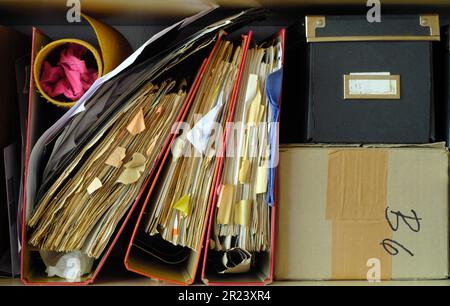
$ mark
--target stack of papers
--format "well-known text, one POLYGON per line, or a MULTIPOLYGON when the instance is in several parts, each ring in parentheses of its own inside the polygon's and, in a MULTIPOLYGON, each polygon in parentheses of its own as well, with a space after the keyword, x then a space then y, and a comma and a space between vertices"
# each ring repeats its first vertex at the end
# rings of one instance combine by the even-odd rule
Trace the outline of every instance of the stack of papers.
POLYGON ((172 148, 172 159, 163 177, 155 201, 149 210, 146 231, 151 236, 160 235, 165 240, 177 245, 190 248, 195 251, 200 250, 212 187, 218 160, 217 156, 221 151, 225 123, 230 112, 232 96, 235 86, 247 39, 244 38, 242 46, 235 46, 227 41, 220 42, 202 81, 199 88, 186 121, 187 131, 177 138, 172 148))
POLYGON ((233 127, 228 136, 227 151, 222 175, 220 181, 219 193, 210 245, 213 250, 223 253, 223 256, 218 256, 219 261, 218 265, 220 273, 241 273, 248 272, 254 259, 254 254, 270 251, 271 241, 271 211, 273 203, 274 177, 278 147, 277 135, 279 107, 277 94, 273 95, 273 91, 270 82, 274 75, 282 71, 282 42, 277 40, 271 44, 266 44, 250 49, 244 70, 243 77, 233 119, 233 127), (238 262, 230 263, 231 258, 239 258, 238 262))
POLYGON ((45 251, 67 252, 82 251, 90 257, 98 258, 104 250, 118 223, 136 199, 147 176, 153 166, 180 111, 186 96, 185 88, 180 88, 176 81, 169 80, 158 86, 151 83, 144 87, 135 98, 116 114, 86 148, 91 154, 81 163, 84 153, 78 154, 64 173, 56 181, 41 200, 28 224, 32 231, 29 242, 33 246, 45 251))

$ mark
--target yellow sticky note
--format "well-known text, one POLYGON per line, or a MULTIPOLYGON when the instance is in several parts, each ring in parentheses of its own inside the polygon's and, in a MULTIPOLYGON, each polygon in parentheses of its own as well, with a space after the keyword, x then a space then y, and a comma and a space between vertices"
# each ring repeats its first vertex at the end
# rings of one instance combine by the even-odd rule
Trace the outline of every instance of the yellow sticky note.
POLYGON ((250 179, 250 175, 251 161, 249 160, 243 160, 241 166, 239 173, 239 181, 241 184, 245 184, 249 183, 250 179))
POLYGON ((126 164, 125 165, 126 168, 138 168, 145 165, 146 161, 146 159, 144 155, 138 152, 137 152, 133 154, 132 159, 131 161, 130 161, 126 164))
POLYGON ((154 137, 149 146, 147 150, 146 154, 149 158, 151 156, 155 148, 157 140, 158 140, 159 136, 159 133, 158 135, 154 137))
POLYGON ((143 132, 146 128, 145 123, 144 114, 142 109, 140 109, 139 113, 133 118, 127 127, 127 129, 132 136, 135 136, 143 132))
POLYGON ((238 224, 249 228, 251 221, 252 200, 242 200, 236 204, 235 209, 235 213, 234 220, 235 224, 238 224))
POLYGON ((99 178, 96 177, 92 182, 87 189, 88 194, 91 195, 98 190, 103 186, 102 183, 99 178))
POLYGON ((268 160, 270 159, 270 148, 267 144, 264 156, 265 159, 268 160))
POLYGON ((184 155, 185 149, 186 140, 181 137, 177 137, 179 138, 176 138, 172 146, 171 151, 173 158, 172 157, 172 162, 176 162, 178 159, 184 155))
POLYGON ((219 196, 218 201, 218 209, 217 220, 218 224, 230 224, 231 222, 231 213, 233 201, 234 193, 234 185, 222 185, 221 187, 219 196))
POLYGON ((185 217, 189 215, 190 209, 190 195, 188 194, 184 196, 179 200, 179 201, 174 204, 174 209, 178 210, 183 213, 183 214, 185 217))
POLYGON ((126 156, 126 149, 122 147, 117 147, 109 157, 105 163, 110 166, 117 168, 119 168, 122 166, 122 162, 123 160, 126 156))
POLYGON ((260 105, 258 117, 258 124, 262 122, 263 118, 264 118, 265 110, 266 109, 264 105, 260 105))
POLYGON ((262 99, 260 91, 258 90, 256 95, 250 106, 248 118, 248 123, 257 123, 258 121, 260 110, 261 103, 261 99, 262 99))
POLYGON ((142 174, 145 170, 146 159, 145 158, 141 153, 134 153, 133 156, 132 160, 126 164, 124 165, 125 169, 121 174, 118 179, 117 182, 125 185, 129 185, 137 182, 140 178, 142 174))
POLYGON ((264 166, 260 167, 258 167, 257 172, 256 182, 256 186, 255 188, 256 194, 262 194, 267 192, 268 184, 269 168, 264 166))

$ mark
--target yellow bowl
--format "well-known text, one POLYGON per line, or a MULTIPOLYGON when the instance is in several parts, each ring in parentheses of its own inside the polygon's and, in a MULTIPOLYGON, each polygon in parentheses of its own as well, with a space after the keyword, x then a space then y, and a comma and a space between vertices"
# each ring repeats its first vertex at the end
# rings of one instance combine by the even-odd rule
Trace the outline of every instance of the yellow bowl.
POLYGON ((33 72, 34 79, 38 90, 43 97, 51 103, 59 107, 66 108, 70 108, 75 105, 77 101, 70 102, 66 102, 58 101, 48 95, 43 89, 40 84, 41 72, 43 63, 52 52, 58 48, 66 44, 72 43, 80 45, 86 48, 94 57, 97 65, 98 71, 98 77, 101 77, 103 72, 103 65, 100 54, 95 47, 88 43, 84 41, 76 39, 62 39, 50 43, 40 50, 36 56, 34 63, 33 72))

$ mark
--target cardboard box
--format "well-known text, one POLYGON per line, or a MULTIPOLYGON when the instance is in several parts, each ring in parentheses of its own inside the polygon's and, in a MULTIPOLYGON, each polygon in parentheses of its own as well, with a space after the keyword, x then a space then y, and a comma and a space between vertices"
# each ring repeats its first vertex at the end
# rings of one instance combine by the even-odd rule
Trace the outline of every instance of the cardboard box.
POLYGON ((428 143, 435 140, 433 89, 434 85, 433 70, 433 46, 435 41, 440 39, 439 32, 439 17, 435 15, 383 15, 381 23, 369 23, 364 15, 358 16, 308 16, 306 20, 309 61, 309 100, 307 126, 307 142, 316 143, 428 143))
POLYGON ((448 151, 442 143, 427 146, 405 147, 353 147, 287 146, 280 149, 280 200, 277 236, 275 275, 277 280, 379 280, 446 279, 449 271, 449 238, 448 229, 449 221, 448 198, 448 151))

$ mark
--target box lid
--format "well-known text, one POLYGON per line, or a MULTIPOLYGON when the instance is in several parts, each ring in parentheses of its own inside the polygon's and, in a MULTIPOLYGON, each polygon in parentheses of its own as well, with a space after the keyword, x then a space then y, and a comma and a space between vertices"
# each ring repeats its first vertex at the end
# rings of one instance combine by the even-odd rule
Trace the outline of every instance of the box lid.
POLYGON ((306 28, 306 35, 308 43, 317 42, 333 42, 356 41, 440 41, 440 35, 439 16, 436 14, 429 14, 425 15, 383 15, 380 22, 369 22, 366 15, 344 16, 306 16, 305 24, 306 28))

